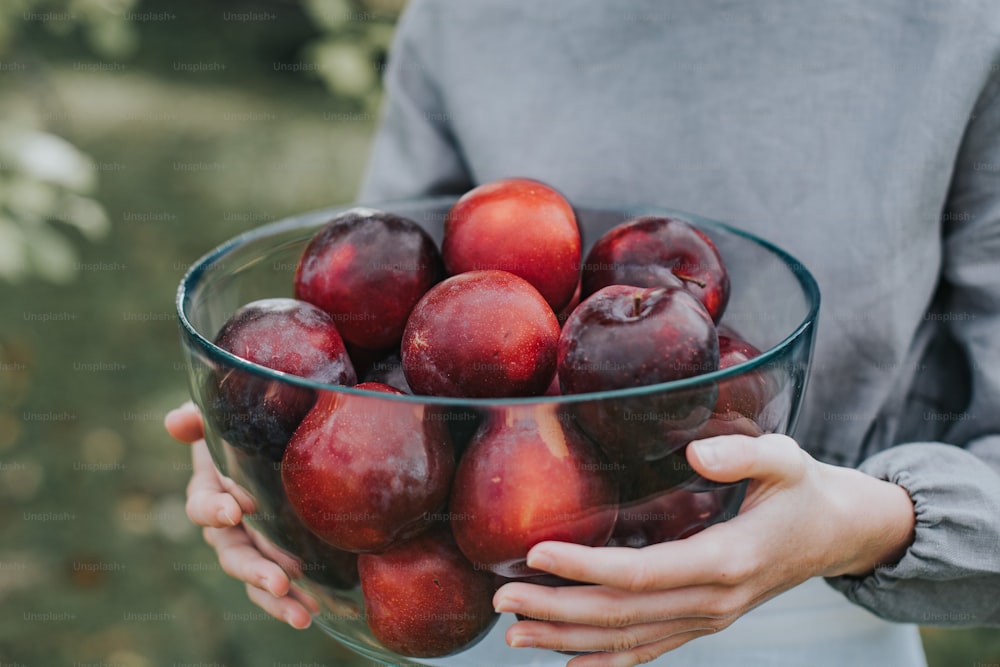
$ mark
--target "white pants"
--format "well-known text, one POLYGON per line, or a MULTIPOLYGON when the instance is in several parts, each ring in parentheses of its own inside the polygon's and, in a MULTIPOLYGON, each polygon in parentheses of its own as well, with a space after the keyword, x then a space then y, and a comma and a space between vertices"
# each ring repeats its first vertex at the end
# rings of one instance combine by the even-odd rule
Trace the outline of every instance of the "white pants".
MULTIPOLYGON (((927 667, 917 626, 886 622, 850 602, 820 579, 814 579, 769 601, 738 620, 722 632, 694 640, 649 664, 676 667, 816 667, 927 667)), ((456 667, 500 667, 504 665, 535 667, 562 667, 571 657, 548 651, 525 649, 512 650, 504 643, 504 632, 514 621, 513 615, 506 614, 488 636, 473 649, 451 658, 427 661, 422 664, 456 667)))

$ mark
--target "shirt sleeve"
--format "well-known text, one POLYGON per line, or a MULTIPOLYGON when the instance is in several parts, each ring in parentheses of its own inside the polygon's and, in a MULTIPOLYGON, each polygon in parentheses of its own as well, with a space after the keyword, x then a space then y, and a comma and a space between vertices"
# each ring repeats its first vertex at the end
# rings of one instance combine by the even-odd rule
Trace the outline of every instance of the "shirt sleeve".
POLYGON ((971 119, 957 160, 943 226, 942 290, 945 307, 937 316, 947 323, 948 332, 963 354, 968 368, 968 388, 944 388, 958 394, 968 391, 967 407, 959 413, 945 415, 949 424, 939 442, 912 442, 891 447, 865 460, 859 468, 865 473, 898 484, 908 491, 914 504, 916 522, 915 541, 897 564, 878 568, 871 576, 829 578, 828 582, 854 602, 887 619, 930 625, 951 626, 1000 625, 1000 74, 994 64, 991 83, 986 86, 971 119))
POLYGON ((408 5, 399 21, 385 71, 384 84, 385 93, 380 121, 358 197, 360 201, 370 203, 441 194, 461 194, 472 187, 466 165, 450 128, 451 115, 435 80, 431 46, 435 43, 435 14, 427 1, 415 0, 408 5))

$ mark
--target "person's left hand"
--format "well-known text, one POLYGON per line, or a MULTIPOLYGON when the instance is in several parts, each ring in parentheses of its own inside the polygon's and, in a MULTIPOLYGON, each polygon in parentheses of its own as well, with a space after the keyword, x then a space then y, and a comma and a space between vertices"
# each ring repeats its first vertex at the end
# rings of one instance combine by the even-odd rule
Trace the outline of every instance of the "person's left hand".
POLYGON ((524 583, 506 583, 493 599, 497 611, 515 612, 536 620, 518 621, 507 631, 508 644, 589 653, 570 659, 569 667, 628 667, 647 662, 695 638, 722 630, 753 608, 814 576, 865 575, 879 565, 897 562, 913 539, 914 511, 908 493, 900 487, 849 469, 823 464, 811 458, 789 437, 771 434, 756 438, 734 435, 704 439, 688 446, 688 461, 703 477, 723 483, 751 479, 739 516, 685 539, 636 549, 586 546, 555 542, 541 542, 528 553, 528 566, 590 585, 555 588, 524 583))

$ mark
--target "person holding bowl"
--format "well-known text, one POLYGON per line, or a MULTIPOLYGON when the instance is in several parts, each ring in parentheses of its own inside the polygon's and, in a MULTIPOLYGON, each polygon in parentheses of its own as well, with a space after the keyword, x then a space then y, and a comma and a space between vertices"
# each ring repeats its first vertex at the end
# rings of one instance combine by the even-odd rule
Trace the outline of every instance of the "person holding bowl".
MULTIPOLYGON (((688 460, 707 479, 751 482, 738 517, 683 540, 633 550, 542 542, 529 553, 529 566, 596 586, 555 589, 524 583, 506 584, 494 597, 496 609, 532 617, 507 629, 507 644, 583 653, 552 658, 575 667, 639 665, 762 665, 925 664, 916 625, 1000 625, 1000 208, 1000 16, 990 0, 953 5, 885 0, 831 5, 670 1, 516 3, 413 0, 401 18, 386 75, 386 101, 359 200, 371 202, 462 192, 480 183, 515 174, 546 180, 573 200, 638 202, 700 212, 780 243, 815 273, 824 297, 812 376, 794 440, 784 436, 720 436, 691 445, 688 460)), ((188 510, 230 575, 245 582, 252 601, 295 627, 306 627, 318 609, 241 527, 248 500, 215 470, 203 441, 198 412, 187 405, 167 416, 167 431, 195 447, 188 510)))

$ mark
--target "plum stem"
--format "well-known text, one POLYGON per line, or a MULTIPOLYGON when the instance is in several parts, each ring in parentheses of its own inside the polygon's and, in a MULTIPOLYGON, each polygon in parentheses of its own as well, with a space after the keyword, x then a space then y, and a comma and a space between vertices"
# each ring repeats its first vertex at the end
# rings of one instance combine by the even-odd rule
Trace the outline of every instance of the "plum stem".
POLYGON ((681 280, 685 282, 691 282, 696 284, 700 287, 704 288, 706 286, 706 282, 690 275, 684 274, 675 273, 674 275, 681 280))
POLYGON ((638 317, 641 312, 642 299, 640 293, 635 293, 633 296, 633 317, 638 317))

